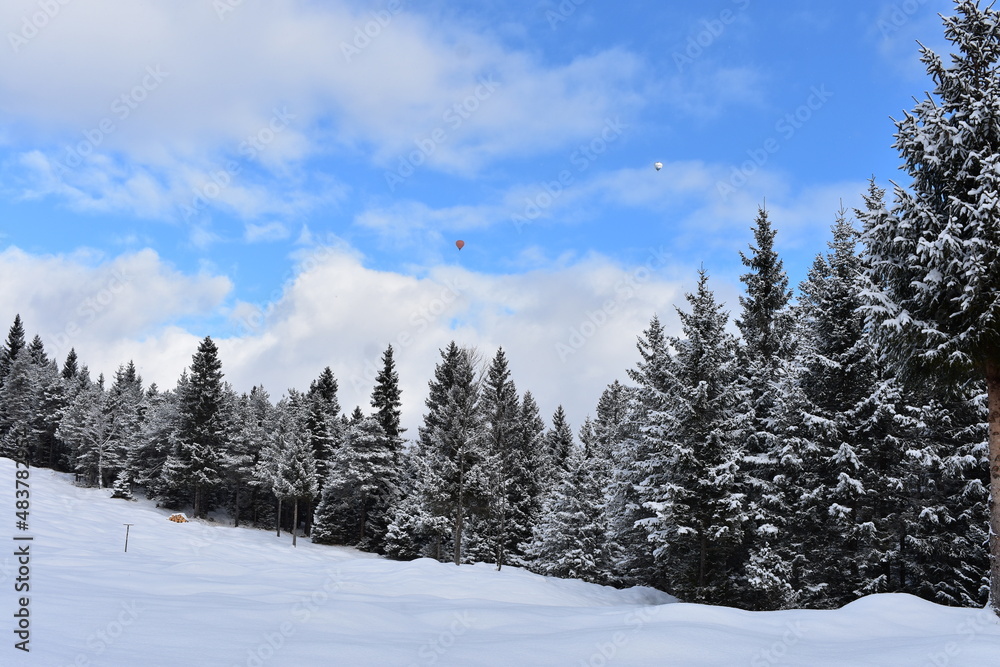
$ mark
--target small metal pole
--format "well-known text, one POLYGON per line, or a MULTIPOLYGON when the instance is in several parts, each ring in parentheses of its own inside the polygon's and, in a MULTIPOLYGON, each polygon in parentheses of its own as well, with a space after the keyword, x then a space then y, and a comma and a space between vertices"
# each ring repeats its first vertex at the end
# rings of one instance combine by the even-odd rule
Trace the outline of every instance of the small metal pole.
POLYGON ((127 552, 129 529, 132 524, 126 523, 127 524, 122 524, 126 526, 126 530, 125 545, 124 551, 127 552))

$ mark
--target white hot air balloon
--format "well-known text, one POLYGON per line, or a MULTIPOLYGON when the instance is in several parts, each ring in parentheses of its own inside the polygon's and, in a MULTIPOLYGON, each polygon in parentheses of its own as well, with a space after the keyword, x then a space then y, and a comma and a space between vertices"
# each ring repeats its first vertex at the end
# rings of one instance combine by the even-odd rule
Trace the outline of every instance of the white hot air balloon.
POLYGON ((663 165, 663 163, 661 162, 655 162, 654 165, 655 169, 658 171, 662 169, 663 165))

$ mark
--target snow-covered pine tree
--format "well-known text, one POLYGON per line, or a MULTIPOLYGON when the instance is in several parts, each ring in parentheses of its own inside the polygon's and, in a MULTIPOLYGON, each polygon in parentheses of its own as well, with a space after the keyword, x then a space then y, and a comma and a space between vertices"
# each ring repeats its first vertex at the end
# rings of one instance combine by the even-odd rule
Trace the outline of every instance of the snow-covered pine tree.
POLYGON ((552 417, 552 424, 545 434, 543 444, 544 467, 542 469, 544 475, 542 481, 543 492, 547 492, 560 483, 567 466, 566 462, 574 442, 572 430, 562 405, 558 405, 552 417))
POLYGON ((525 514, 524 500, 518 487, 530 465, 516 446, 518 435, 519 403, 516 388, 511 378, 505 353, 501 347, 494 356, 480 389, 479 410, 481 416, 482 436, 480 443, 484 460, 486 507, 477 525, 477 548, 469 553, 473 559, 494 563, 498 570, 506 563, 510 552, 519 553, 519 546, 530 533, 530 524, 525 532, 523 523, 530 522, 530 517, 520 516, 522 524, 517 531, 512 531, 514 514, 525 514))
POLYGON ((425 403, 428 408, 419 431, 421 446, 427 464, 424 505, 435 526, 447 525, 448 533, 435 536, 435 540, 450 541, 452 549, 451 560, 458 566, 463 560, 466 521, 474 511, 484 511, 483 483, 486 478, 481 447, 482 438, 478 405, 479 393, 471 351, 457 346, 453 340, 441 353, 442 359, 435 367, 435 377, 429 384, 429 394, 425 403))
POLYGON ((234 519, 234 525, 238 527, 245 508, 255 518, 257 511, 257 492, 259 485, 255 475, 262 450, 275 427, 275 420, 267 392, 261 384, 252 388, 250 393, 239 397, 233 410, 235 418, 228 446, 222 457, 222 468, 229 497, 226 505, 234 519))
POLYGON ((903 537, 899 544, 899 590, 923 597, 940 604, 982 608, 989 600, 989 558, 982 546, 988 542, 988 516, 989 482, 984 460, 987 456, 986 403, 980 378, 973 377, 965 382, 924 382, 913 404, 916 428, 911 428, 903 480, 907 503, 902 513, 903 537))
POLYGON ((170 492, 163 478, 163 469, 169 455, 173 451, 178 422, 178 416, 176 395, 173 391, 161 392, 154 382, 144 393, 141 408, 143 417, 140 424, 140 429, 134 449, 134 481, 136 485, 144 487, 147 498, 159 497, 165 500, 168 506, 179 507, 182 502, 179 498, 168 499, 170 492))
POLYGON ((75 378, 79 370, 78 360, 78 356, 74 348, 71 348, 64 362, 61 376, 66 380, 71 380, 75 378))
POLYGON ((956 1, 956 15, 944 18, 945 36, 955 47, 949 65, 928 47, 921 48, 921 58, 936 87, 896 124, 895 146, 912 181, 905 187, 896 185, 892 210, 865 219, 864 237, 868 281, 866 310, 869 322, 886 341, 884 348, 898 366, 911 372, 959 375, 975 370, 987 383, 989 425, 991 606, 1000 616, 1000 299, 1000 194, 1000 13, 990 4, 983 8, 975 0, 956 1))
POLYGON ((144 396, 142 381, 131 359, 127 366, 123 364, 117 369, 113 383, 108 392, 105 408, 107 413, 109 448, 117 467, 109 472, 115 475, 113 485, 114 497, 131 499, 136 478, 139 474, 138 444, 142 421, 142 403, 144 396))
POLYGON ((739 449, 733 424, 737 402, 736 340, 725 331, 728 317, 707 286, 708 274, 701 269, 696 293, 686 295, 692 311, 686 313, 678 308, 684 337, 669 339, 676 353, 666 394, 671 400, 653 409, 643 436, 659 445, 645 467, 647 476, 639 486, 648 499, 645 505, 655 516, 641 521, 655 547, 654 555, 669 589, 684 600, 721 603, 730 601, 746 519, 744 500, 737 487, 739 449))
POLYGON ((409 560, 425 556, 443 560, 440 536, 448 532, 447 521, 440 517, 432 517, 427 510, 425 500, 432 491, 425 486, 429 477, 427 472, 428 456, 422 451, 423 445, 419 440, 403 451, 401 461, 400 498, 391 510, 391 519, 386 529, 384 548, 386 555, 396 560, 409 560))
POLYGON ((749 270, 740 277, 745 286, 745 296, 740 297, 742 313, 736 323, 742 335, 740 351, 740 414, 737 420, 742 433, 743 451, 739 484, 745 496, 750 523, 744 533, 746 540, 743 561, 750 567, 733 603, 753 609, 770 609, 782 604, 749 582, 771 581, 781 574, 761 571, 769 560, 770 540, 778 538, 775 528, 780 518, 772 515, 783 510, 768 501, 773 498, 772 485, 775 472, 774 460, 782 438, 781 425, 776 412, 778 384, 792 350, 792 319, 789 308, 792 293, 788 288, 788 279, 774 245, 776 235, 765 209, 760 207, 753 229, 754 243, 750 245, 751 256, 740 253, 741 261, 749 270))
POLYGON ((381 426, 383 431, 393 444, 394 449, 400 448, 402 441, 401 435, 405 430, 400 426, 401 412, 401 391, 399 387, 399 378, 395 368, 392 345, 389 345, 382 355, 382 368, 377 375, 370 403, 375 410, 375 417, 381 426))
POLYGON ((615 382, 605 390, 600 401, 596 428, 598 441, 602 443, 615 463, 611 468, 605 501, 605 509, 610 547, 615 554, 613 579, 625 585, 667 586, 653 558, 653 548, 642 522, 653 517, 655 513, 644 504, 652 498, 644 483, 659 458, 659 446, 655 439, 647 437, 643 430, 649 424, 651 411, 663 408, 671 371, 669 367, 671 363, 666 336, 658 317, 654 315, 648 327, 637 340, 640 359, 635 369, 628 369, 628 375, 638 386, 628 388, 615 382))
POLYGON ((801 602, 812 606, 839 607, 866 592, 888 589, 882 575, 893 567, 901 488, 899 477, 906 420, 900 415, 901 387, 881 370, 861 312, 861 262, 856 251, 857 233, 842 209, 834 225, 829 255, 817 257, 803 285, 796 315, 803 324, 800 337, 800 384, 804 399, 804 422, 795 429, 809 443, 798 450, 798 486, 805 488, 788 519, 800 549, 795 577, 801 602))
POLYGON ((316 462, 313 448, 308 438, 305 426, 305 398, 295 390, 290 390, 289 397, 279 402, 277 409, 276 429, 273 435, 279 455, 274 468, 273 488, 276 495, 293 505, 292 530, 292 547, 297 546, 297 536, 300 522, 299 517, 300 503, 310 503, 319 490, 316 480, 316 462))
POLYGON ((12 365, 21 350, 25 348, 25 333, 22 321, 19 314, 16 314, 14 321, 10 327, 6 341, 0 347, 0 387, 4 384, 6 378, 10 371, 12 365))
POLYGON ((89 486, 104 486, 108 477, 107 473, 109 452, 108 426, 105 408, 106 394, 101 384, 92 382, 85 365, 75 381, 74 397, 64 413, 57 429, 56 436, 67 445, 69 453, 69 467, 75 473, 89 486))
POLYGON ((176 491, 184 490, 189 494, 194 516, 203 518, 211 508, 213 495, 222 480, 220 467, 222 453, 225 449, 228 426, 223 420, 224 395, 222 367, 217 348, 211 337, 206 337, 199 345, 197 352, 193 355, 191 368, 185 382, 179 381, 177 388, 179 419, 176 446, 164 467, 165 481, 176 491))
POLYGON ((568 578, 576 578, 596 583, 603 582, 609 566, 602 500, 603 495, 585 444, 572 446, 565 461, 565 469, 559 482, 547 496, 539 519, 533 530, 532 538, 525 546, 525 558, 530 569, 544 575, 568 578))
POLYGON ((318 488, 321 493, 329 476, 336 451, 343 438, 340 417, 341 409, 338 398, 338 383, 331 369, 327 365, 316 380, 311 383, 306 396, 308 407, 306 423, 316 462, 318 488))

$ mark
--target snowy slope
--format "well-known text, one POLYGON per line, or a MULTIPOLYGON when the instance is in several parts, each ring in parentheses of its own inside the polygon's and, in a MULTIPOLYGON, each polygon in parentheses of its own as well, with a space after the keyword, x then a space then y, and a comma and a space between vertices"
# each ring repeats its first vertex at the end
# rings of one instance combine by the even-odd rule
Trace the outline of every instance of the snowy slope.
POLYGON ((498 572, 486 565, 457 567, 428 560, 400 564, 345 548, 322 547, 301 539, 295 550, 286 535, 194 522, 179 525, 149 503, 111 500, 108 491, 75 488, 66 475, 31 469, 30 531, 15 530, 14 463, 0 458, 0 504, 8 545, 24 545, 11 537, 30 535, 30 654, 14 649, 18 567, 13 547, 5 548, 0 573, 0 613, 5 619, 0 665, 71 666, 139 666, 471 665, 754 665, 1000 665, 1000 623, 983 610, 948 609, 905 595, 872 596, 837 611, 746 612, 727 608, 675 603, 669 596, 649 589, 617 590, 578 582, 545 578, 510 567, 498 572), (123 552, 124 523, 131 523, 128 554, 123 552))

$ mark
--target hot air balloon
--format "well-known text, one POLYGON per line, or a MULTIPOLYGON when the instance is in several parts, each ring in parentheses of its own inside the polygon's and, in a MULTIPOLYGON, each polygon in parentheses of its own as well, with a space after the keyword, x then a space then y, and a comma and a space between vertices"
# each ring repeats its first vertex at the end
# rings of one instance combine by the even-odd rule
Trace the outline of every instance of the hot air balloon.
POLYGON ((458 240, 454 243, 460 251, 463 247, 464 247, 465 243, 463 240, 458 240))
POLYGON ((654 165, 655 168, 658 172, 663 167, 663 163, 661 162, 655 162, 654 165))

